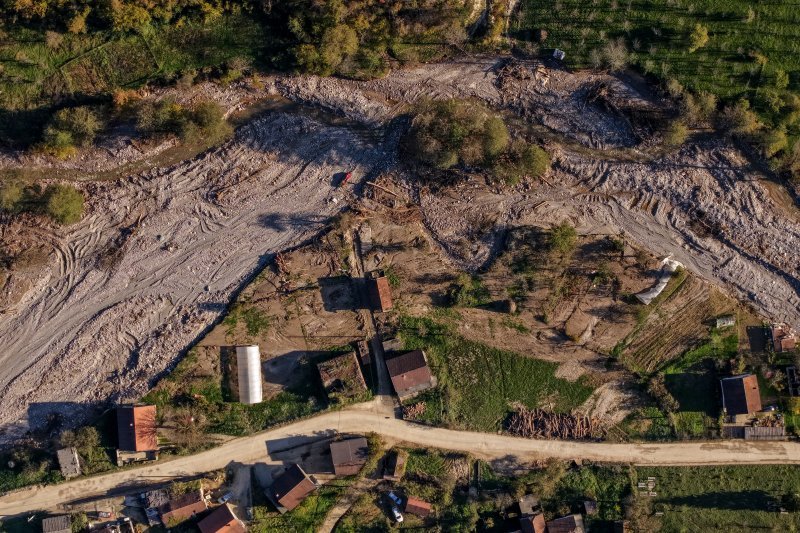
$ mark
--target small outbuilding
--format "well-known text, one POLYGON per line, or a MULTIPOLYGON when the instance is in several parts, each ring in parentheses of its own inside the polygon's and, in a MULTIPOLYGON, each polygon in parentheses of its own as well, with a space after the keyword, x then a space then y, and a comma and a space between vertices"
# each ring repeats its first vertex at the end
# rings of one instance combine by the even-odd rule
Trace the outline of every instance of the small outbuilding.
POLYGON ((81 475, 81 470, 79 456, 76 448, 72 447, 60 449, 57 452, 57 457, 61 473, 65 479, 69 479, 81 475))
POLYGON ((272 500, 279 512, 285 513, 294 509, 312 492, 316 489, 316 486, 298 464, 293 464, 279 477, 275 480, 273 484, 267 492, 267 496, 272 500))
POLYGON ((384 468, 383 479, 391 481, 399 482, 402 478, 405 472, 405 467, 408 456, 408 452, 401 449, 391 450, 384 463, 384 468))
POLYGON ((585 533, 583 518, 580 514, 573 514, 550 521, 546 523, 548 533, 585 533))
POLYGON ((362 437, 332 442, 330 448, 334 471, 337 476, 345 476, 357 474, 367 461, 369 457, 369 447, 367 439, 362 437))
POLYGON ((236 346, 238 384, 239 402, 245 404, 250 405, 262 402, 263 397, 262 386, 262 376, 260 351, 258 345, 236 346))
POLYGON ((777 353, 789 352, 795 350, 797 346, 797 334, 787 323, 777 323, 771 325, 771 335, 773 350, 777 353))
POLYGON ((408 497, 406 503, 405 508, 405 512, 424 518, 429 516, 432 511, 432 505, 426 501, 413 497, 408 497))
POLYGON ((723 408, 727 416, 746 415, 756 413, 762 409, 759 387, 757 377, 752 374, 743 374, 735 376, 724 378, 720 380, 722 392, 723 408))
POLYGON ((596 500, 584 500, 584 511, 587 516, 592 516, 598 514, 598 508, 596 500))
POLYGON ((386 359, 386 364, 394 389, 401 401, 435 386, 436 382, 427 363, 427 358, 422 350, 415 350, 386 359))
POLYGON ((716 318, 716 328, 721 329, 731 327, 735 325, 736 321, 734 315, 727 315, 716 318))
POLYGON ((202 490, 191 491, 170 500, 159 508, 159 512, 162 524, 167 528, 175 526, 207 510, 207 506, 202 490))
POLYGON ((565 59, 565 55, 566 55, 564 51, 560 49, 554 49, 553 54, 553 58, 559 61, 563 61, 565 59))
POLYGON ((392 301, 391 288, 388 279, 383 270, 369 272, 367 280, 370 302, 373 309, 384 312, 392 309, 392 301))
POLYGON ((42 533, 72 533, 72 521, 70 515, 62 515, 58 516, 50 517, 42 519, 42 533))
POLYGON ((246 529, 243 523, 236 517, 227 503, 215 509, 207 516, 200 521, 197 525, 201 533, 245 533, 246 529))
POLYGON ((157 435, 156 406, 152 405, 122 405, 117 407, 118 446, 120 450, 136 452, 154 451, 158 449, 157 435))

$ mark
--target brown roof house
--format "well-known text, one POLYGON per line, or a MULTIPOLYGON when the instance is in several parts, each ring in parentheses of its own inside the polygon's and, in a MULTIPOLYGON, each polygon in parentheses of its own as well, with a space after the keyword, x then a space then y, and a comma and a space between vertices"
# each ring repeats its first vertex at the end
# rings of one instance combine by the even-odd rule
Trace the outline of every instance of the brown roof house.
POLYGON ((215 509, 207 516, 198 523, 198 527, 202 533, 245 533, 246 529, 243 523, 235 516, 227 503, 215 509))
POLYGON ((118 445, 119 449, 126 451, 152 451, 158 449, 156 430, 156 407, 152 405, 122 405, 117 407, 118 445))
POLYGON ((43 533, 72 533, 72 522, 70 516, 66 515, 62 515, 42 519, 42 529, 43 533))
POLYGON ((358 362, 355 352, 349 352, 318 363, 317 366, 329 403, 340 403, 344 400, 357 398, 367 392, 367 387, 358 362))
POLYGON ((776 353, 792 351, 797 347, 797 333, 785 323, 776 323, 771 326, 771 333, 773 348, 776 353))
POLYGON ((580 514, 574 514, 550 521, 546 523, 548 533, 585 533, 583 518, 580 514))
POLYGON ((335 474, 341 476, 356 475, 367 461, 369 457, 369 446, 366 438, 360 437, 337 441, 331 443, 330 448, 335 474))
POLYGON ((283 474, 274 481, 272 486, 267 490, 266 494, 273 502, 279 512, 284 513, 290 511, 298 506, 306 496, 315 490, 316 486, 298 464, 294 464, 287 469, 283 474))
POLYGON ((159 508, 162 523, 168 528, 181 523, 205 511, 207 507, 202 489, 186 493, 170 500, 159 508))
POLYGON ((754 413, 762 409, 758 382, 756 376, 751 374, 743 374, 735 376, 724 378, 720 380, 722 392, 723 408, 727 416, 745 415, 754 413))
POLYGON ((76 448, 72 447, 67 448, 59 449, 57 452, 57 457, 61 473, 64 478, 67 479, 81 475, 81 470, 79 458, 76 448))
POLYGON ((392 308, 391 288, 388 279, 385 275, 384 271, 380 270, 371 272, 368 275, 367 280, 370 302, 373 309, 386 312, 392 308))
POLYGON ((416 350, 386 359, 387 368, 394 388, 401 401, 435 386, 436 381, 428 366, 425 354, 422 350, 416 350))
POLYGON ((413 497, 408 497, 406 503, 405 508, 405 512, 419 516, 424 518, 430 515, 432 511, 432 505, 426 501, 413 497))
POLYGON ((539 513, 534 515, 524 516, 520 518, 520 530, 524 533, 544 533, 547 531, 546 524, 543 514, 539 513))

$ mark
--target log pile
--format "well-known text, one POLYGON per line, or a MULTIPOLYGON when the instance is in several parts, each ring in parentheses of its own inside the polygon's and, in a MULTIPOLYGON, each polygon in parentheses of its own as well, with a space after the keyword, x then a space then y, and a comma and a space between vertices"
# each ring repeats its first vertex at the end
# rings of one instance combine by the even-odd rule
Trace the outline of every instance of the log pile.
POLYGON ((411 405, 403 406, 402 411, 402 416, 404 420, 416 420, 425 412, 426 402, 418 402, 411 405))
POLYGON ((528 409, 523 406, 519 406, 517 412, 512 415, 507 430, 512 434, 527 438, 562 439, 597 439, 603 437, 605 433, 598 420, 594 418, 563 414, 552 413, 541 409, 528 409))

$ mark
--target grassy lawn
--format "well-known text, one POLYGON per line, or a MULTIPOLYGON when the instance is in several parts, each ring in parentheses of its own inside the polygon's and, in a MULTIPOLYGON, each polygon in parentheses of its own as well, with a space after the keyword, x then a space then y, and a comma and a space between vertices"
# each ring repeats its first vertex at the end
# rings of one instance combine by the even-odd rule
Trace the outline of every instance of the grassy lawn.
POLYGON ((264 533, 278 531, 296 533, 303 533, 317 531, 329 510, 334 506, 339 497, 343 495, 352 481, 351 477, 337 480, 322 486, 303 500, 300 505, 282 516, 259 496, 259 500, 253 502, 254 519, 248 526, 248 531, 255 533, 264 533))
POLYGON ((592 389, 582 378, 574 383, 555 377, 556 364, 522 356, 512 352, 496 349, 483 344, 466 340, 454 334, 451 327, 425 318, 401 317, 400 335, 406 349, 425 349, 431 366, 439 381, 437 390, 422 397, 426 402, 425 421, 439 423, 458 428, 485 431, 495 431, 503 427, 503 423, 516 401, 530 408, 543 407, 562 412, 568 411, 580 405, 590 396, 592 389))
POLYGON ((539 0, 523 0, 523 12, 512 28, 512 34, 521 38, 531 38, 531 30, 544 28, 549 33, 543 46, 549 49, 558 47, 565 51, 567 64, 572 67, 592 67, 592 51, 601 49, 610 40, 623 37, 632 55, 632 59, 642 71, 664 78, 675 78, 685 86, 714 93, 724 98, 744 96, 756 97, 764 86, 773 85, 779 71, 789 74, 790 88, 796 91, 800 82, 800 14, 795 3, 783 1, 754 3, 737 0, 698 0, 690 2, 667 0, 593 0, 590 4, 577 0, 561 0, 554 2, 539 0), (706 46, 689 53, 688 35, 698 22, 706 27, 710 38, 706 46), (760 65, 758 53, 768 60, 760 65))
POLYGON ((785 465, 767 466, 672 467, 639 467, 635 469, 639 481, 653 475, 656 479, 657 497, 653 498, 653 509, 664 513, 662 519, 662 531, 688 532, 697 531, 751 531, 755 529, 775 531, 797 531, 800 526, 800 513, 791 513, 782 515, 777 512, 782 497, 786 494, 796 492, 800 482, 800 467, 785 465))

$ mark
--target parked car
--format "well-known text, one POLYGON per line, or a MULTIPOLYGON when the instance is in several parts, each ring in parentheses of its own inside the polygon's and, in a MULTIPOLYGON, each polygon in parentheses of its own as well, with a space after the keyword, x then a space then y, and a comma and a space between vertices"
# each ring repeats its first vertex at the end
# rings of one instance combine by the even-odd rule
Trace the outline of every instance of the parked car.
POLYGON ((391 510, 394 518, 397 523, 402 523, 404 519, 402 514, 400 512, 397 507, 392 506, 391 510))
POLYGON ((112 516, 111 512, 105 511, 100 511, 97 513, 99 518, 109 518, 112 516))
POLYGON ((224 504, 228 502, 233 496, 232 492, 226 492, 222 497, 218 499, 218 503, 220 504, 224 504))
POLYGON ((399 507, 402 507, 402 501, 400 497, 398 497, 393 491, 388 493, 388 497, 393 503, 399 507))

